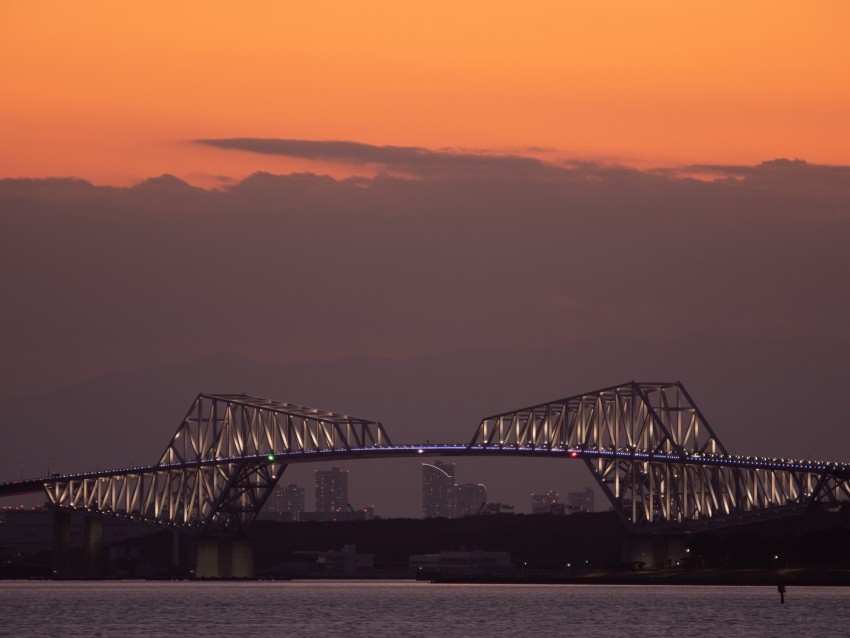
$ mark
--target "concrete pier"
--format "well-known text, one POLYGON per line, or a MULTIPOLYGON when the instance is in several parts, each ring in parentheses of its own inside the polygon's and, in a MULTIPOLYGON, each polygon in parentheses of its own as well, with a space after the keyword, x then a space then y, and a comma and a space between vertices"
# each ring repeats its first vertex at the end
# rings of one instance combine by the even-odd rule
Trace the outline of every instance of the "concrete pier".
POLYGON ((102 519, 90 516, 86 516, 84 520, 83 559, 83 567, 85 571, 85 577, 90 578, 102 578, 103 564, 103 524, 102 519))
POLYGON ((232 539, 231 549, 230 572, 230 577, 235 578, 253 578, 255 574, 254 571, 254 557, 253 546, 249 540, 242 538, 232 539))
POLYGON ((254 557, 252 544, 246 538, 222 538, 202 537, 197 540, 196 549, 195 578, 254 578, 254 557))

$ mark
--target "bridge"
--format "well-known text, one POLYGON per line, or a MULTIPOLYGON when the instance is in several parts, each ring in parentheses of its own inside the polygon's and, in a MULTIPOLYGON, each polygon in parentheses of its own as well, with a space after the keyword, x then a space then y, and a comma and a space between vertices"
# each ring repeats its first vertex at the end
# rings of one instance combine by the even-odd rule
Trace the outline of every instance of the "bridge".
POLYGON ((42 491, 56 511, 81 511, 93 516, 109 516, 150 523, 198 535, 237 535, 245 532, 261 510, 288 465, 362 459, 445 456, 556 458, 584 463, 627 527, 654 530, 667 527, 727 525, 765 514, 796 514, 815 502, 830 507, 850 500, 850 465, 831 462, 739 456, 728 453, 682 384, 631 382, 483 418, 468 444, 393 444, 381 422, 240 394, 199 394, 156 464, 0 483, 0 496, 42 491))

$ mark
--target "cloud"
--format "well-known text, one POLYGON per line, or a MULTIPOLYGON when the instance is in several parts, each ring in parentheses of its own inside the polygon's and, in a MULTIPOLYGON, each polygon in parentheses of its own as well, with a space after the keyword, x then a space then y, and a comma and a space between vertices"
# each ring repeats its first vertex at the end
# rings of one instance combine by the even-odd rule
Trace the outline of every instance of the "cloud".
MULTIPOLYGON (((0 456, 32 475, 49 455, 55 468, 80 470, 154 460, 195 392, 214 390, 252 393, 382 419, 395 441, 468 440, 481 416, 632 379, 681 379, 729 448, 742 453, 784 455, 794 451, 835 458, 827 442, 840 439, 848 375, 850 297, 845 292, 850 263, 850 193, 840 177, 847 168, 778 161, 752 167, 723 167, 727 174, 715 181, 584 162, 519 171, 512 159, 466 157, 458 168, 443 150, 372 156, 367 144, 361 158, 381 158, 394 167, 422 162, 413 179, 384 172, 372 178, 337 179, 324 175, 259 173, 212 191, 196 188, 166 174, 129 188, 99 187, 80 180, 0 180, 0 301, 0 404, 8 432, 0 456)), ((469 460, 462 471, 517 504, 531 485, 504 481, 504 466, 480 467, 469 460)), ((538 464, 518 473, 555 486, 565 469, 538 464)), ((358 484, 373 479, 379 495, 384 464, 357 467, 358 484)), ((388 514, 403 511, 390 494, 378 505, 388 514)))
POLYGON ((693 165, 678 169, 685 173, 714 175, 745 180, 752 184, 763 184, 773 187, 797 188, 803 185, 807 187, 827 188, 837 192, 850 192, 850 166, 810 164, 802 160, 776 159, 753 166, 739 165, 693 165))
POLYGON ((516 170, 513 158, 457 156, 447 152, 319 142, 303 147, 322 156, 425 166, 413 180, 392 175, 340 180, 316 174, 256 174, 236 184, 207 191, 166 175, 130 188, 98 187, 79 180, 0 180, 0 270, 8 275, 0 279, 0 333, 6 337, 0 364, 0 388, 9 393, 111 370, 196 358, 224 350, 273 361, 326 359, 358 353, 399 356, 477 346, 521 349, 571 341, 636 336, 668 349, 681 338, 829 337, 844 340, 850 313, 845 278, 850 269, 850 193, 839 177, 848 169, 790 162, 738 168, 738 181, 706 181, 583 162, 555 169, 516 170))
POLYGON ((378 165, 388 169, 415 175, 430 175, 447 171, 472 170, 487 170, 496 167, 509 167, 515 170, 530 171, 553 170, 551 166, 534 158, 511 154, 497 154, 478 151, 474 152, 445 150, 434 150, 418 147, 409 147, 385 145, 380 146, 348 141, 323 141, 267 138, 196 139, 193 143, 223 149, 289 157, 317 161, 337 163, 378 165))

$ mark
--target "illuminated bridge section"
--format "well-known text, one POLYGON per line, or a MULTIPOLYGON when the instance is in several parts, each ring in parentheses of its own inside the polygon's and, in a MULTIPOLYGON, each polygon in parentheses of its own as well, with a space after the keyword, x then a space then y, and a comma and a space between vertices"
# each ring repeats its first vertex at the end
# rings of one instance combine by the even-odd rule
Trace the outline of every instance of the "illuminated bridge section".
POLYGON ((794 513, 814 502, 833 504, 850 499, 846 465, 730 456, 681 383, 629 383, 484 418, 471 444, 498 450, 523 449, 562 450, 583 459, 609 500, 629 525, 657 526, 669 523, 728 521, 767 511, 794 513))
POLYGON ((838 463, 745 457, 729 454, 681 384, 633 382, 484 418, 468 445, 425 444, 393 445, 380 422, 245 395, 199 394, 156 465, 0 483, 0 496, 44 490, 51 504, 58 509, 138 520, 199 533, 242 533, 258 515, 287 465, 296 463, 337 462, 356 459, 452 456, 551 458, 583 461, 626 524, 641 528, 689 525, 726 525, 768 513, 793 515, 814 502, 832 506, 850 502, 850 466, 838 463))
POLYGON ((294 455, 363 449, 372 446, 389 446, 390 442, 381 423, 326 411, 242 395, 220 394, 201 394, 196 399, 165 450, 158 464, 154 466, 48 479, 44 484, 50 502, 59 508, 91 511, 206 532, 225 531, 244 531, 260 511, 286 466, 286 459, 294 455))

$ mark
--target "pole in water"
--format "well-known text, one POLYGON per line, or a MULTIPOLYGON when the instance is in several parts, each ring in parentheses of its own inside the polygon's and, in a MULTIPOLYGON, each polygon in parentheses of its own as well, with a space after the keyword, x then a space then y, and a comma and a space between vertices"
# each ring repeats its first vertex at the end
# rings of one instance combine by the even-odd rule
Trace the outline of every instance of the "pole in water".
POLYGON ((785 584, 779 584, 777 588, 780 595, 780 600, 784 605, 785 599, 786 589, 784 585, 785 584))

